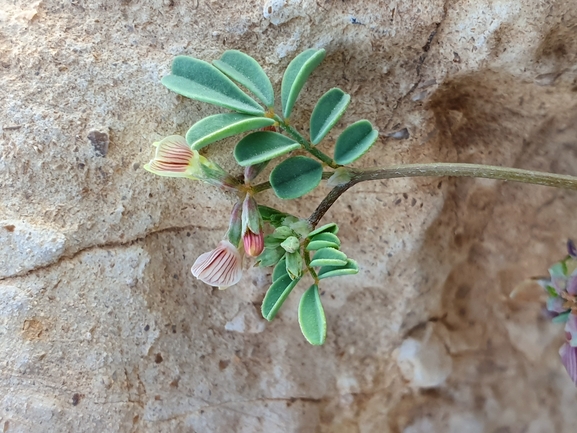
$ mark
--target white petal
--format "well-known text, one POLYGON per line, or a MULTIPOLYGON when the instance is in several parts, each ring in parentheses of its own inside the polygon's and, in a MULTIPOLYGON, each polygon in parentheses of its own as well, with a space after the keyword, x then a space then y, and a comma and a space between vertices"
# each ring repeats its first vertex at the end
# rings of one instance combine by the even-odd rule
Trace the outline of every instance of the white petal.
POLYGON ((193 275, 200 280, 212 286, 216 286, 222 289, 232 286, 239 282, 242 276, 241 256, 237 249, 229 242, 223 239, 219 244, 215 250, 205 253, 198 257, 191 269, 193 275))

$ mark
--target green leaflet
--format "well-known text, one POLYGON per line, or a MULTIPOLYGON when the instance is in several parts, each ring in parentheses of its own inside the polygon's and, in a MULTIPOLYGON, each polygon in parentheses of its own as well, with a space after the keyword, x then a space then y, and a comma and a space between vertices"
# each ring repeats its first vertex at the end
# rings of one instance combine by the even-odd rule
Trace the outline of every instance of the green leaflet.
POLYGON ((228 50, 223 53, 220 60, 212 61, 215 66, 233 80, 244 86, 268 107, 274 106, 274 93, 272 85, 268 77, 262 68, 255 59, 240 51, 234 50, 228 50))
POLYGON ((318 286, 313 284, 302 296, 299 305, 298 314, 298 318, 301 330, 304 336, 311 345, 321 345, 325 342, 326 336, 326 320, 319 293, 318 286))
POLYGON ((334 155, 334 159, 338 164, 345 165, 352 163, 366 153, 374 143, 378 137, 378 131, 376 131, 368 120, 361 120, 351 125, 344 130, 338 138, 335 146, 334 155))
POLYGON ((301 277, 302 273, 302 269, 303 261, 299 251, 295 251, 297 252, 289 253, 287 251, 286 258, 286 271, 291 279, 296 279, 301 277))
POLYGON ((317 161, 307 157, 301 156, 296 156, 287 159, 279 164, 272 170, 269 180, 273 189, 278 197, 282 199, 292 199, 300 197, 313 190, 320 182, 322 178, 322 165, 317 161))
POLYGON ((186 140, 193 150, 198 150, 216 141, 238 134, 251 130, 265 127, 273 125, 275 121, 272 119, 264 117, 257 117, 250 115, 238 113, 223 113, 207 117, 195 123, 188 131, 186 135, 186 140))
POLYGON ((283 221, 290 215, 279 211, 273 208, 261 205, 259 205, 259 211, 263 220, 267 222, 276 228, 282 225, 283 221))
POLYGON ((283 257, 286 253, 285 250, 279 247, 273 247, 269 248, 265 248, 261 254, 257 257, 256 264, 261 267, 267 267, 276 265, 283 257))
POLYGON ((321 279, 339 276, 357 274, 359 271, 358 264, 353 259, 348 259, 346 265, 342 266, 324 266, 320 268, 317 274, 319 279, 321 279))
POLYGON ((250 134, 246 136, 237 143, 234 151, 234 155, 239 165, 244 166, 252 165, 266 161, 300 148, 299 143, 279 133, 268 131, 258 131, 250 134))
POLYGON ((336 223, 329 223, 327 224, 322 226, 310 232, 307 237, 312 238, 320 233, 327 232, 329 232, 335 235, 338 233, 338 227, 336 223))
POLYGON ((338 121, 344 113, 350 101, 350 95, 344 93, 341 89, 333 88, 324 94, 317 103, 312 113, 310 120, 310 136, 312 144, 316 145, 327 135, 330 130, 338 121))
POLYGON ((172 63, 172 74, 162 78, 161 82, 172 91, 189 98, 227 108, 240 112, 260 116, 264 114, 263 108, 255 101, 247 95, 227 77, 215 67, 201 60, 186 56, 177 56, 172 63))
POLYGON ((289 253, 294 253, 294 252, 299 250, 300 248, 300 242, 298 238, 294 236, 290 236, 284 240, 281 244, 280 246, 284 249, 289 253))
POLYGON ((288 275, 286 271, 286 259, 284 256, 277 264, 274 268, 273 271, 272 276, 272 280, 273 282, 285 275, 288 275))
POLYGON ((290 62, 283 76, 281 87, 281 99, 283 111, 285 119, 289 117, 300 92, 306 81, 315 68, 322 62, 326 54, 324 49, 318 50, 312 49, 308 49, 297 56, 290 62))
POLYGON ((285 274, 274 281, 268 290, 261 306, 261 311, 264 318, 269 321, 272 321, 276 314, 292 290, 297 284, 301 278, 299 278, 292 280, 289 275, 285 274))
POLYGON ((318 250, 329 247, 338 249, 341 244, 339 238, 331 232, 323 232, 312 237, 308 244, 306 248, 307 251, 313 251, 318 250))
POLYGON ((313 267, 328 266, 343 266, 347 264, 347 256, 342 252, 334 248, 322 248, 315 253, 309 265, 313 267))

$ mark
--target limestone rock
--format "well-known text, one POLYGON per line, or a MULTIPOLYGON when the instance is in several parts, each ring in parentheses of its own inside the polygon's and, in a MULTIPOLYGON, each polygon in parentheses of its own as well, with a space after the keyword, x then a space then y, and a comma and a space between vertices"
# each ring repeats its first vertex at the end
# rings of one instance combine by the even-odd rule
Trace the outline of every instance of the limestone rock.
MULTIPOLYGON (((229 49, 240 49, 255 57, 269 74, 278 96, 283 72, 294 55, 308 48, 326 48, 327 58, 312 75, 299 98, 291 122, 304 134, 317 99, 334 86, 352 95, 346 114, 318 147, 329 154, 340 132, 350 123, 366 117, 382 135, 356 167, 432 161, 473 162, 577 175, 577 47, 575 2, 434 0, 396 1, 251 0, 230 2, 192 0, 29 2, 14 0, 0 6, 0 353, 0 431, 7 432, 362 432, 574 432, 577 421, 575 387, 569 383, 557 356, 563 333, 539 314, 540 304, 508 297, 512 289, 525 279, 546 273, 547 265, 563 257, 565 240, 577 233, 575 192, 497 182, 442 178, 399 179, 359 184, 337 201, 322 221, 339 223, 343 251, 358 262, 362 273, 320 284, 329 337, 322 348, 307 345, 295 320, 301 286, 296 288, 273 322, 264 325, 257 313, 270 279, 270 271, 247 267, 242 283, 223 292, 194 280, 189 269, 199 255, 214 248, 225 234, 234 197, 196 182, 155 177, 141 168, 153 155, 152 143, 167 135, 184 134, 197 120, 223 110, 173 95, 160 84, 175 55, 191 55, 210 62, 229 49), (402 375, 393 352, 401 347, 412 372, 409 383, 402 375), (430 340, 419 333, 433 326, 430 340)), ((328 190, 324 185, 300 200, 282 203, 267 192, 258 201, 307 218, 328 190)), ((203 153, 236 174, 242 173, 231 158, 232 139, 203 148, 203 153)))

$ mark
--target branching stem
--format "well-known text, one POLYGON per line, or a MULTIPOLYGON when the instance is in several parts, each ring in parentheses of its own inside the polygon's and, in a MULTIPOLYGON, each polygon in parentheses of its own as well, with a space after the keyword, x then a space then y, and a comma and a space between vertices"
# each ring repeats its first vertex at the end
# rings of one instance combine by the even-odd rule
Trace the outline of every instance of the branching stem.
POLYGON ((308 219, 314 229, 327 211, 345 191, 360 182, 383 179, 410 177, 447 176, 464 177, 472 177, 503 180, 548 186, 557 188, 577 190, 577 177, 512 168, 474 164, 458 163, 431 163, 427 164, 414 164, 398 165, 369 170, 350 170, 351 178, 349 182, 335 187, 322 201, 308 219))
POLYGON ((335 169, 339 167, 339 166, 334 160, 324 153, 315 147, 307 140, 294 128, 281 118, 275 115, 275 119, 279 124, 279 126, 295 139, 305 150, 311 154, 330 167, 335 169))

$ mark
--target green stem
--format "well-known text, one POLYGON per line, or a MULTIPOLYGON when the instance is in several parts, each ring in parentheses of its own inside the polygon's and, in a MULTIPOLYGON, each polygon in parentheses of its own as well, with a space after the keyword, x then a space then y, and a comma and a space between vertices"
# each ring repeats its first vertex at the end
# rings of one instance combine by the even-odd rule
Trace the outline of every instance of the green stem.
POLYGON ((459 177, 472 177, 503 180, 548 186, 565 189, 577 190, 577 177, 512 168, 476 164, 456 163, 431 163, 427 164, 414 164, 398 165, 372 170, 360 170, 350 169, 351 179, 346 183, 333 188, 318 206, 309 219, 313 229, 332 205, 345 191, 360 182, 375 180, 408 177, 450 176, 459 177))
POLYGON ((295 129, 278 116, 275 116, 275 120, 279 123, 280 127, 284 130, 290 135, 308 152, 317 158, 330 167, 335 169, 339 167, 330 157, 315 147, 307 140, 295 129))
POLYGON ((304 243, 303 248, 304 253, 303 255, 306 267, 314 281, 314 282, 318 287, 319 283, 319 279, 318 276, 316 272, 310 265, 311 261, 310 256, 310 252, 306 250, 306 246, 307 246, 309 242, 308 238, 304 243))

